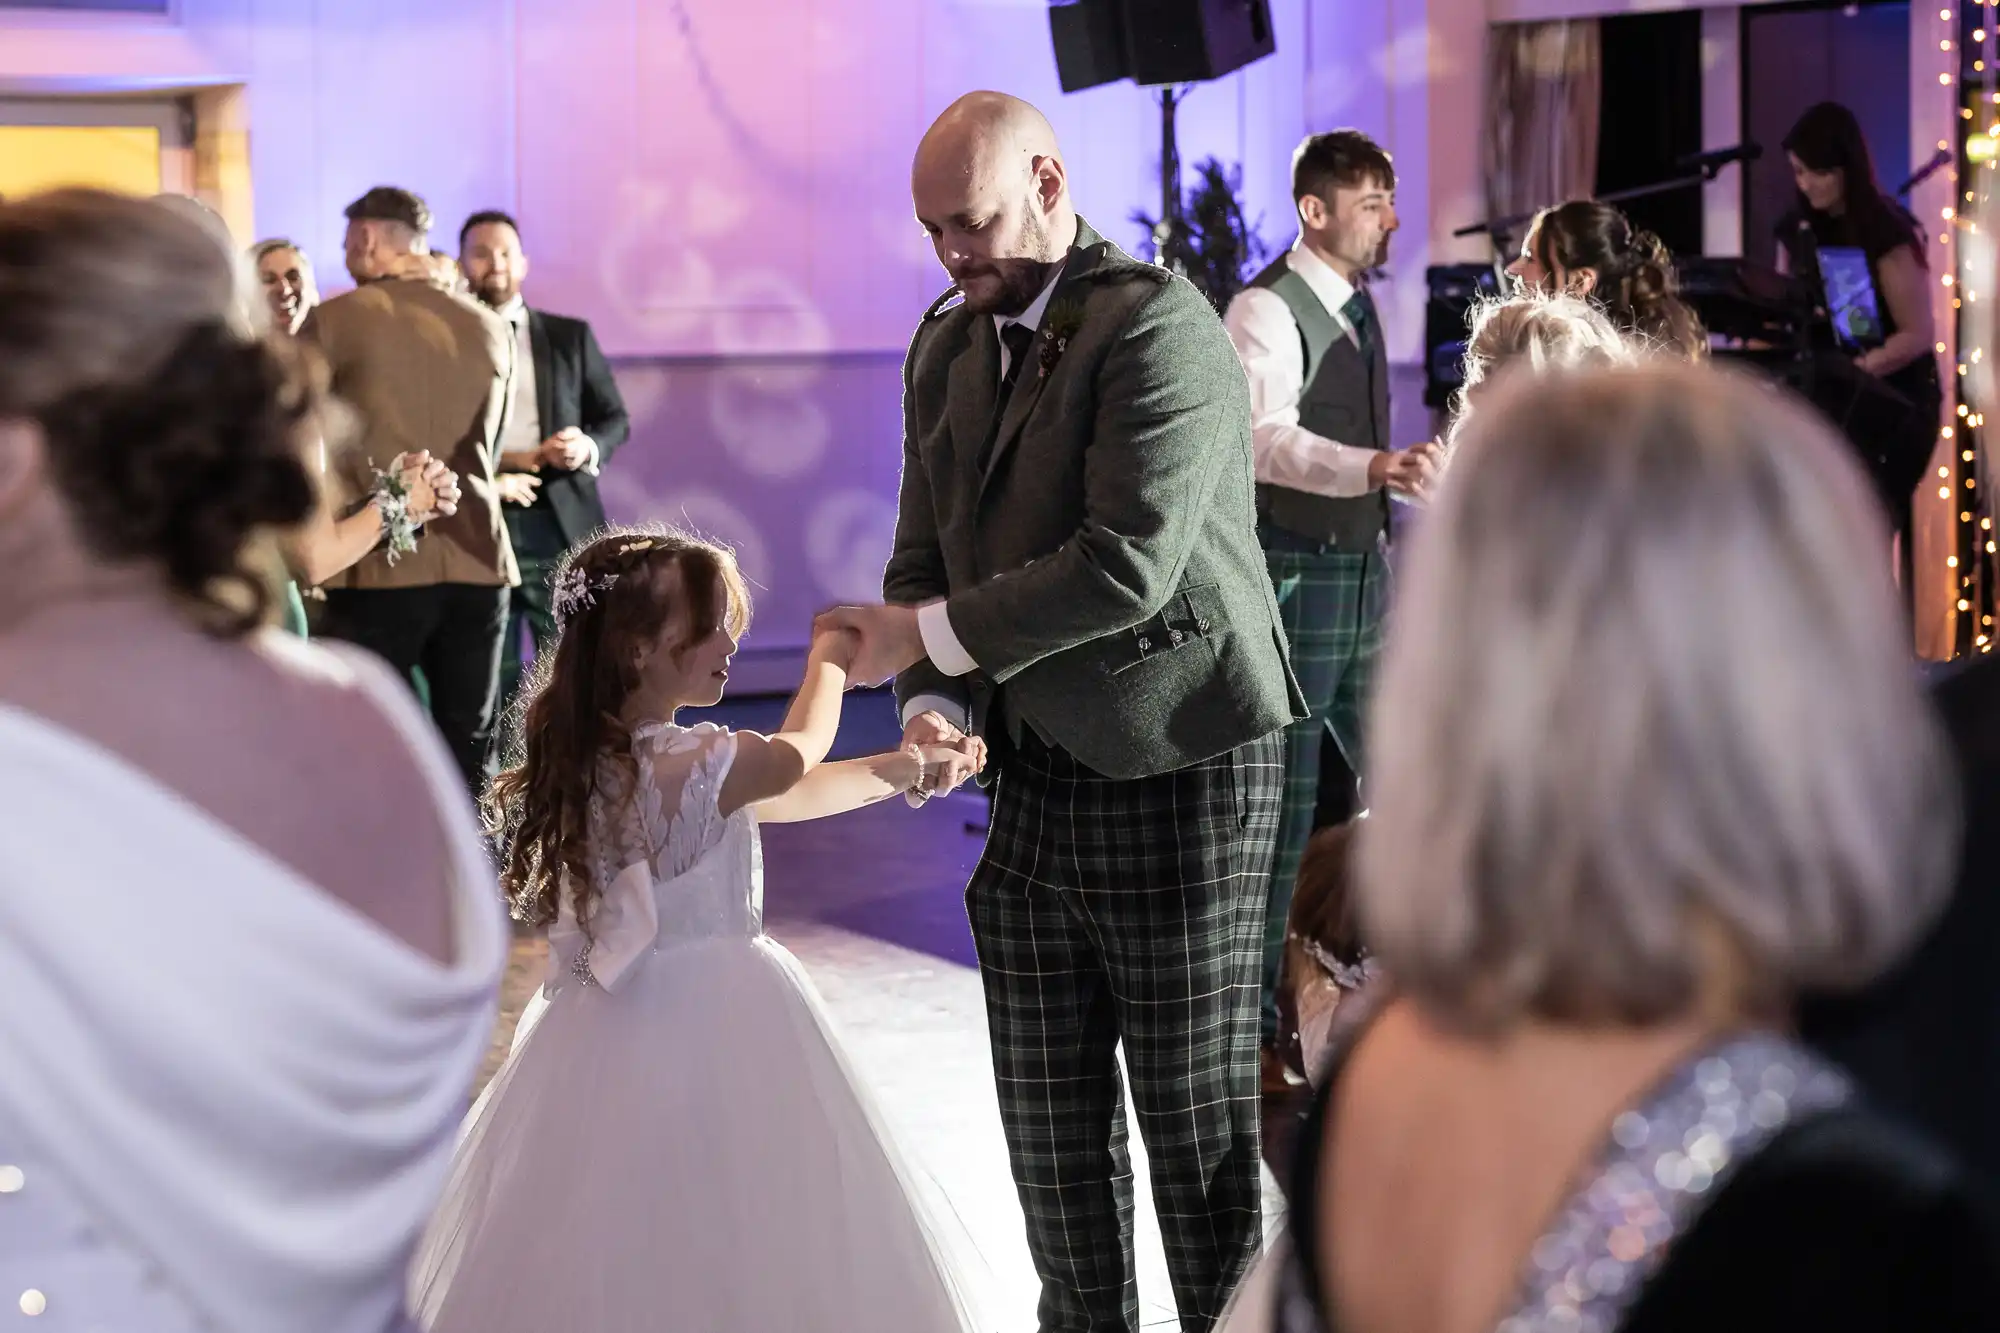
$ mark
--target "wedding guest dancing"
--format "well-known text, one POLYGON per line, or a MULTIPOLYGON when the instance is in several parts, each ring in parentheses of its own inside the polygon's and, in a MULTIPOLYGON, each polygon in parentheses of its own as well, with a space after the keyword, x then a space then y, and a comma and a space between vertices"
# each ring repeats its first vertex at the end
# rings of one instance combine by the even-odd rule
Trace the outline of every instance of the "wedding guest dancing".
MULTIPOLYGON (((320 500, 312 517, 291 534, 284 547, 291 574, 280 591, 279 624, 303 638, 309 629, 300 585, 315 587, 348 568, 382 544, 400 522, 415 528, 455 513, 459 496, 456 474, 424 450, 398 455, 384 471, 398 478, 400 495, 387 488, 374 488, 359 507, 337 514, 324 483, 330 472, 323 431, 308 449, 308 462, 322 483, 320 500)), ((291 241, 280 238, 262 241, 249 252, 267 304, 272 327, 285 336, 296 336, 319 298, 309 259, 291 241)), ((346 423, 342 418, 336 432, 344 434, 346 423)))
POLYGON ((261 241, 251 249, 251 259, 276 329, 296 337, 310 312, 321 303, 315 275, 310 258, 291 239, 279 237, 261 241))
POLYGON ((508 848, 503 881, 524 920, 548 927, 551 961, 545 999, 470 1117, 443 1200, 414 1270, 415 1308, 431 1333, 652 1333, 974 1333, 934 1220, 911 1193, 912 1180, 847 1066, 814 990, 792 957, 762 933, 761 824, 832 816, 918 787, 943 754, 910 750, 824 763, 838 727, 853 641, 840 630, 816 635, 803 681, 780 730, 769 736, 680 721, 681 710, 715 705, 751 608, 730 552, 674 532, 609 531, 572 553, 555 580, 558 640, 536 665, 526 696, 524 760, 496 780, 490 807, 508 848))
POLYGON ((1335 1061, 1299 1156, 1290 1217, 1295 1261, 1278 1323, 1289 1333, 1588 1329, 1599 1333, 1996 1328, 2000 1265, 1955 1164, 1868 1109, 1847 1077, 1790 1036, 1792 1000, 1807 987, 1857 987, 1895 962, 1937 914, 1956 845, 1954 802, 1941 742, 1911 669, 1887 572, 1869 554, 1883 522, 1851 452, 1811 410, 1747 379, 1665 360, 1647 366, 1514 378, 1482 407, 1408 561, 1370 737, 1375 792, 1356 860, 1363 931, 1392 989, 1335 1061))
POLYGON ((1627 217, 1613 205, 1583 198, 1541 211, 1529 226, 1519 254, 1506 268, 1523 290, 1580 297, 1601 308, 1619 331, 1650 347, 1693 360, 1708 356, 1708 336, 1697 313, 1680 296, 1672 258, 1663 243, 1649 231, 1634 228, 1627 217))
POLYGON ((1293 154, 1292 179, 1299 234, 1297 241, 1232 300, 1224 320, 1249 382, 1259 538, 1297 677, 1311 712, 1285 735, 1285 793, 1264 927, 1260 1065, 1266 1091, 1282 1092, 1288 1083, 1277 993, 1288 910, 1302 852, 1323 810, 1339 821, 1359 811, 1358 781, 1364 772, 1362 723, 1389 601, 1390 493, 1421 499, 1434 474, 1435 446, 1429 442, 1401 452, 1392 450, 1387 343, 1363 275, 1382 262, 1395 229, 1395 174, 1389 155, 1359 131, 1343 130, 1309 136, 1293 154))
POLYGON ((405 1329, 404 1283, 412 1247, 442 1183, 467 1088, 487 1043, 508 936, 457 771, 402 685, 372 657, 260 629, 267 593, 252 551, 261 533, 300 522, 316 499, 304 454, 321 396, 299 347, 247 333, 238 259, 223 240, 170 206, 112 194, 65 192, 0 204, 0 600, 0 1112, 0 1291, 25 1328, 193 1333, 376 1333, 405 1329))
MULTIPOLYGON (((321 501, 308 521, 279 540, 280 552, 272 556, 272 579, 276 589, 276 623, 302 638, 309 632, 300 580, 309 588, 351 566, 381 542, 394 523, 405 522, 413 528, 454 511, 457 500, 456 476, 422 450, 397 456, 384 471, 397 478, 400 495, 379 486, 343 514, 335 515, 322 485, 321 501)), ((250 328, 273 327, 292 337, 318 300, 308 259, 287 240, 273 240, 255 246, 249 255, 263 290, 263 303, 245 301, 250 328)), ((155 200, 204 229, 225 249, 235 245, 226 223, 216 211, 195 196, 163 192, 155 200)), ((323 430, 308 449, 309 465, 323 481, 327 473, 323 430)))
POLYGON ((332 387, 361 417, 360 443, 332 457, 336 494, 353 503, 369 492, 372 475, 399 454, 425 450, 457 474, 460 496, 457 512, 428 526, 421 543, 400 542, 365 556, 327 583, 323 633, 373 650, 408 678, 421 669, 432 714, 476 796, 489 780, 502 643, 511 588, 519 578, 495 489, 497 454, 514 368, 514 331, 493 312, 450 290, 428 259, 429 208, 410 191, 378 186, 348 207, 346 262, 359 287, 316 308, 304 323, 303 337, 324 352, 332 371, 332 387))
MULTIPOLYGON (((420 528, 455 513, 460 495, 457 475, 424 450, 396 455, 384 472, 396 478, 399 491, 378 486, 340 515, 335 513, 327 445, 323 434, 307 447, 308 464, 321 491, 313 515, 284 540, 287 560, 295 576, 283 587, 279 621, 285 629, 302 637, 308 632, 300 586, 315 587, 347 569, 388 542, 399 528, 409 528, 412 542, 421 542, 420 528)), ((335 413, 336 423, 346 419, 335 413)))
POLYGON ((1508 373, 1531 375, 1550 371, 1633 364, 1642 350, 1622 335, 1600 308, 1579 296, 1551 294, 1533 288, 1507 299, 1483 303, 1472 313, 1461 373, 1461 386, 1454 396, 1454 416, 1443 443, 1447 460, 1453 453, 1456 440, 1470 425, 1478 405, 1508 373))
POLYGON ((1281 728, 1303 713, 1256 543, 1248 391, 1225 332, 1194 286, 1126 255, 1076 215, 1055 134, 1034 107, 997 93, 972 93, 949 108, 922 139, 911 174, 916 211, 955 287, 923 317, 906 362, 904 457, 897 535, 883 586, 890 605, 834 613, 862 636, 857 679, 897 678, 908 742, 959 743, 973 730, 995 747, 994 804, 989 838, 966 895, 984 983, 1001 1113, 1041 1290, 1042 1329, 1138 1330, 1130 1171, 1117 1051, 1122 1043, 1183 1329, 1207 1330, 1257 1249, 1260 1227, 1257 1002, 1265 891, 1281 793, 1281 728))

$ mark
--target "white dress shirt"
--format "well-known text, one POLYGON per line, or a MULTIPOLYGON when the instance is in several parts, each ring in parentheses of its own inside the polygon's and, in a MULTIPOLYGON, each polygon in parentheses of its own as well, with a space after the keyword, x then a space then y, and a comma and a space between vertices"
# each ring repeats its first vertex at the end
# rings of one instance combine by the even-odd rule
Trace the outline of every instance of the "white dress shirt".
POLYGON ((496 313, 509 322, 515 331, 516 343, 515 367, 512 379, 512 395, 500 442, 500 454, 537 454, 543 441, 541 430, 535 369, 527 307, 519 295, 496 309, 496 313))
MULTIPOLYGON (((977 670, 977 664, 964 648, 950 625, 946 601, 940 599, 917 608, 917 621, 928 659, 944 674, 958 678, 977 670)), ((1038 331, 1065 266, 1059 266, 1033 302, 1016 316, 993 316, 996 336, 1013 323, 1038 331)), ((902 712, 906 727, 910 719, 926 711, 936 711, 962 728, 969 726, 962 704, 943 696, 928 693, 911 698, 902 712)), ((1003 336, 1000 340, 1000 379, 1004 382, 1011 364, 1011 354, 1003 336)))
MULTIPOLYGON (((1334 498, 1356 497, 1369 492, 1368 470, 1377 450, 1330 439, 1300 425, 1299 404, 1305 388, 1305 357, 1298 326, 1282 297, 1267 288, 1251 287, 1235 295, 1223 320, 1245 371, 1250 388, 1254 466, 1256 481, 1334 498)), ((1350 340, 1359 341, 1343 310, 1357 289, 1300 241, 1285 255, 1289 268, 1303 279, 1350 340)))
MULTIPOLYGON (((495 311, 514 327, 517 344, 512 394, 507 421, 501 436, 501 454, 536 454, 544 442, 528 310, 522 297, 517 295, 495 311)), ((596 442, 591 440, 589 458, 580 470, 595 476, 599 471, 600 459, 596 442)))

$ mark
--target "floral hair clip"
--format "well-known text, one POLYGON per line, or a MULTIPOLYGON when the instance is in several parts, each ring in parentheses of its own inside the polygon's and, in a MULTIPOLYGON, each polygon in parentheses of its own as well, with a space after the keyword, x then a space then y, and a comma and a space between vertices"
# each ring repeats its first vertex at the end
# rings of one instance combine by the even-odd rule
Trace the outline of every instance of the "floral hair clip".
POLYGON ((559 629, 565 626, 578 613, 596 604, 597 593, 608 589, 616 583, 619 576, 613 572, 592 578, 581 566, 570 566, 556 581, 552 594, 551 608, 553 617, 559 629))

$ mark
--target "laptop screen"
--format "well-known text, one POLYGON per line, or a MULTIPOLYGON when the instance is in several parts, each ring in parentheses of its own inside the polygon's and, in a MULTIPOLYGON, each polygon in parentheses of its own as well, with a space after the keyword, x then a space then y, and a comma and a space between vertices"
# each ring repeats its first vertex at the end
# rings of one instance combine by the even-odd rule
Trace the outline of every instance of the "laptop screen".
POLYGON ((1817 255, 1826 293, 1827 305, 1837 341, 1849 351, 1881 346, 1885 336, 1879 303, 1865 252, 1861 248, 1831 246, 1820 248, 1817 255))

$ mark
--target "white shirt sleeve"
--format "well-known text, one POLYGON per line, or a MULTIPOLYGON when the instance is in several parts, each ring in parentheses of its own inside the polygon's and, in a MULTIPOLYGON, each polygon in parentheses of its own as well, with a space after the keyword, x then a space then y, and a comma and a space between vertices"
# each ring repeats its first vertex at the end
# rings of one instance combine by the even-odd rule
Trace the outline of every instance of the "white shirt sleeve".
POLYGON ((909 699, 903 708, 901 721, 905 727, 916 717, 928 711, 935 711, 962 731, 970 731, 970 720, 965 708, 959 701, 938 694, 920 694, 909 699))
POLYGON ((1298 327, 1282 297, 1267 289, 1252 287, 1233 297, 1225 316, 1225 326, 1247 376, 1250 392, 1255 478, 1260 482, 1336 498, 1356 497, 1369 492, 1368 465, 1378 450, 1340 443, 1301 427, 1298 407, 1304 390, 1304 352, 1298 327))
POLYGON ((977 664, 963 647, 951 626, 945 601, 940 600, 920 606, 917 610, 918 627, 927 655, 934 666, 947 675, 955 677, 967 675, 978 669, 977 664))

